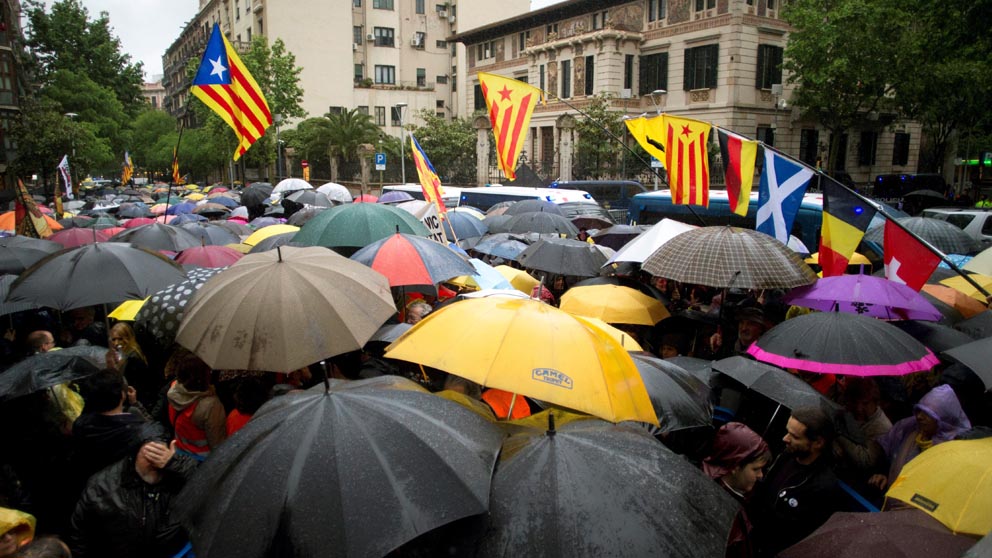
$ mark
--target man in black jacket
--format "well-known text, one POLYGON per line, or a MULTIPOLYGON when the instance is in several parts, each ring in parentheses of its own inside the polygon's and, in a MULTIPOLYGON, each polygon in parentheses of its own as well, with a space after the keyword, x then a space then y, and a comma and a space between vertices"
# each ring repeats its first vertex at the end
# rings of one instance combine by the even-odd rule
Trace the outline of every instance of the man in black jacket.
POLYGON ((787 424, 787 432, 784 437, 785 449, 756 488, 748 510, 754 526, 754 535, 760 555, 769 557, 805 538, 820 526, 836 511, 840 511, 843 501, 843 494, 829 462, 829 458, 833 435, 833 424, 825 412, 818 408, 795 408, 787 424))
POLYGON ((133 557, 162 558, 174 556, 187 544, 188 536, 178 522, 170 516, 170 505, 198 464, 191 457, 175 453, 174 445, 167 445, 162 439, 143 442, 135 452, 92 476, 72 515, 69 545, 75 558, 129 558, 133 557))

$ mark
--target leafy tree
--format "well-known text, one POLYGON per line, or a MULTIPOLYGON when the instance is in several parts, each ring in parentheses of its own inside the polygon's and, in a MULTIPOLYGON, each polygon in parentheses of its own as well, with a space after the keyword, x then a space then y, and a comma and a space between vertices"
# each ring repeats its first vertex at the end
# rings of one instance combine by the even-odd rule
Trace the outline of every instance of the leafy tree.
POLYGON ((339 162, 351 162, 358 160, 357 149, 362 144, 377 144, 380 137, 380 130, 374 123, 370 115, 360 112, 357 108, 326 116, 330 123, 328 128, 329 154, 331 158, 332 176, 337 176, 334 170, 339 162))
POLYGON ((138 167, 154 171, 158 173, 164 172, 171 161, 171 151, 167 161, 159 158, 159 154, 154 147, 160 138, 172 135, 174 145, 176 130, 176 123, 175 119, 163 111, 153 109, 149 107, 137 116, 133 122, 133 128, 132 141, 129 149, 133 160, 138 167))
POLYGON ((626 132, 622 112, 612 109, 610 95, 598 95, 593 97, 583 116, 577 119, 576 128, 578 139, 576 144, 574 169, 577 177, 592 179, 617 176, 621 168, 624 148, 616 138, 623 138, 626 132))
POLYGON ((13 164, 16 173, 20 175, 38 174, 44 184, 50 183, 59 162, 64 155, 70 155, 73 172, 78 178, 87 175, 94 168, 106 168, 112 164, 114 155, 108 142, 97 135, 97 127, 92 123, 72 120, 64 115, 61 105, 50 99, 43 98, 39 100, 30 100, 22 106, 21 118, 13 123, 11 131, 18 148, 18 157, 13 164))
POLYGON ((316 173, 318 169, 326 169, 330 173, 330 159, 329 154, 331 121, 325 117, 316 117, 303 120, 293 129, 282 132, 281 136, 286 143, 286 147, 293 149, 298 159, 303 159, 307 160, 316 173))
MULTIPOLYGON (((57 103, 63 112, 77 113, 77 119, 92 126, 97 137, 104 141, 113 152, 122 154, 128 147, 131 137, 130 120, 122 105, 114 96, 112 91, 97 84, 86 76, 67 70, 58 70, 51 75, 49 84, 42 90, 41 95, 57 103)), ((103 173, 111 173, 119 171, 119 165, 115 164, 108 168, 96 167, 92 170, 103 173)))
POLYGON ((143 75, 141 62, 132 63, 130 55, 121 52, 120 40, 112 35, 108 12, 101 12, 95 20, 90 19, 88 10, 83 6, 81 0, 59 0, 53 3, 50 11, 46 11, 44 2, 40 0, 24 0, 24 13, 27 19, 26 44, 36 62, 35 72, 44 85, 58 71, 70 71, 87 77, 98 85, 112 90, 116 98, 129 115, 137 115, 144 103, 141 90, 143 75))
POLYGON ((476 131, 472 128, 471 121, 461 118, 447 119, 437 116, 434 112, 424 109, 417 114, 425 124, 414 129, 415 136, 435 168, 443 183, 474 183, 476 179, 476 131))

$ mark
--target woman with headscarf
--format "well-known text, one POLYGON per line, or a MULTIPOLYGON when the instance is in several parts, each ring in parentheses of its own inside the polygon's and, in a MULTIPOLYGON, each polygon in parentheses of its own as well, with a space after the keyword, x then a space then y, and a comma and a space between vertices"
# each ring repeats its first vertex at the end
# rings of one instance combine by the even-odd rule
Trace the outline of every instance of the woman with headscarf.
POLYGON ((887 458, 890 465, 888 475, 877 474, 872 476, 868 482, 883 491, 895 481, 905 464, 921 453, 934 445, 954 439, 957 435, 971 428, 971 424, 964 412, 952 388, 946 384, 934 388, 924 396, 914 408, 914 415, 898 421, 889 432, 876 440, 887 458))
POLYGON ((758 480, 763 477, 763 468, 771 461, 771 453, 767 444, 758 434, 742 423, 730 422, 721 427, 715 435, 709 456, 703 460, 703 471, 711 478, 719 482, 724 489, 741 504, 728 538, 726 554, 727 558, 748 558, 756 555, 751 538, 751 525, 743 506, 758 480))

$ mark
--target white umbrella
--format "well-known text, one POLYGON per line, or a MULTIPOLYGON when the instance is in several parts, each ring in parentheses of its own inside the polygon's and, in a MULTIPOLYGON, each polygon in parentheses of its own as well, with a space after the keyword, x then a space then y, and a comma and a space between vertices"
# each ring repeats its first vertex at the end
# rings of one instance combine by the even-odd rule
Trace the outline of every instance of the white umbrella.
POLYGON ((333 182, 329 182, 317 188, 317 192, 324 194, 333 202, 346 203, 352 203, 352 196, 349 190, 344 186, 333 182))
POLYGON ((271 194, 284 194, 295 191, 302 190, 310 190, 314 187, 302 179, 294 178, 288 178, 279 182, 273 190, 271 194))
POLYGON ((606 262, 606 265, 618 262, 631 262, 642 263, 660 247, 673 238, 684 232, 698 228, 697 226, 687 224, 666 218, 651 227, 626 244, 606 262))

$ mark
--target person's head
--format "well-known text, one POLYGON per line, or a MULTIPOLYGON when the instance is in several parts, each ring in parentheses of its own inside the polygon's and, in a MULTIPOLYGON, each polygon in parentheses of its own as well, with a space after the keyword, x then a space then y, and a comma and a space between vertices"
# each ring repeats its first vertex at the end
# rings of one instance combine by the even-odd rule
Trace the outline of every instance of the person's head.
POLYGON ((482 394, 482 386, 470 380, 451 374, 449 374, 446 378, 442 389, 458 392, 477 400, 481 400, 482 394))
POLYGON ((234 394, 235 407, 241 412, 252 416, 270 397, 270 393, 269 384, 256 377, 247 377, 240 380, 234 394))
POLYGON ((32 332, 28 335, 27 340, 28 345, 33 353, 44 353, 49 351, 55 347, 55 342, 54 337, 51 332, 44 330, 40 330, 32 332))
POLYGON ((123 375, 117 371, 109 369, 105 369, 86 379, 82 384, 82 394, 85 402, 84 413, 104 413, 112 411, 121 406, 126 396, 126 382, 123 375))
POLYGON ((855 419, 863 422, 873 415, 877 410, 880 397, 880 391, 876 382, 871 378, 851 377, 844 380, 844 404, 846 409, 851 412, 855 419))
POLYGON ((166 364, 165 371, 167 376, 174 375, 177 381, 190 391, 206 391, 210 385, 211 368, 198 357, 189 351, 178 346, 166 364))
POLYGON ((150 440, 138 445, 134 458, 134 462, 135 470, 144 482, 151 484, 158 484, 162 479, 162 469, 155 465, 148 457, 145 452, 145 448, 153 445, 164 446, 168 446, 167 442, 160 440, 150 440))
POLYGON ((763 333, 769 329, 770 325, 761 309, 753 307, 747 307, 740 310, 737 315, 738 323, 738 339, 742 347, 746 347, 758 339, 763 333))
POLYGON ((422 301, 416 301, 408 305, 406 312, 406 323, 413 324, 419 323, 432 309, 430 305, 422 301))
POLYGON ((65 543, 55 536, 46 536, 34 540, 23 546, 10 557, 12 558, 71 558, 71 551, 65 543))
POLYGON ((920 399, 919 403, 915 405, 913 410, 917 423, 919 432, 924 439, 936 439, 940 442, 952 439, 959 433, 971 428, 970 421, 964 412, 954 390, 948 385, 941 385, 932 389, 920 399))
POLYGON ((36 521, 34 517, 19 510, 0 507, 0 558, 6 558, 12 555, 20 548, 31 541, 34 536, 36 521))
POLYGON ((93 324, 95 316, 95 310, 91 307, 75 308, 67 313, 70 321, 72 329, 78 332, 83 330, 93 324))
POLYGON ((129 324, 124 322, 119 322, 112 327, 110 331, 110 337, 111 347, 124 353, 137 355, 144 360, 144 357, 138 344, 133 330, 129 324))
POLYGON ((671 333, 662 336, 659 353, 662 358, 671 358, 685 354, 685 336, 678 334, 671 333))
POLYGON ((817 407, 801 407, 793 410, 786 426, 786 433, 783 439, 785 443, 785 451, 794 456, 801 464, 809 464, 817 460, 824 450, 832 444, 834 429, 830 417, 821 409, 817 407))
POLYGON ((757 481, 763 477, 763 468, 770 462, 771 452, 766 442, 756 433, 742 423, 731 422, 724 425, 717 432, 714 438, 710 453, 703 461, 703 471, 714 480, 719 480, 738 493, 745 495, 752 491, 757 481))

